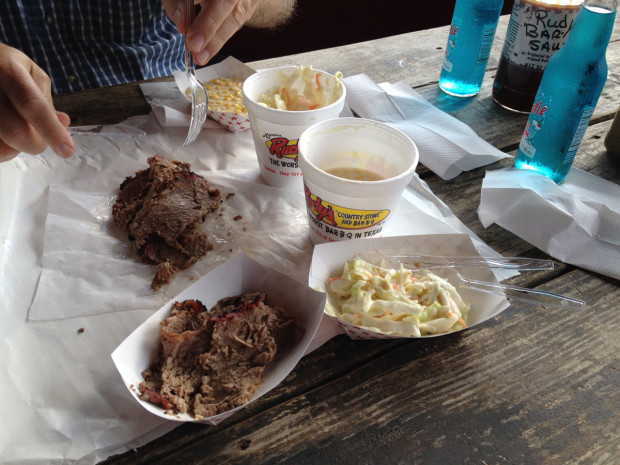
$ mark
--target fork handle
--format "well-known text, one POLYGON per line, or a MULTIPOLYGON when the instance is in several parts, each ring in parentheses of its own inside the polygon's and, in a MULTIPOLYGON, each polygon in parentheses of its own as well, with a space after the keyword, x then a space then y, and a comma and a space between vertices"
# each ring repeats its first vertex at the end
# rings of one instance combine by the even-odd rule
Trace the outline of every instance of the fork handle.
POLYGON ((554 265, 551 260, 543 259, 537 259, 525 257, 499 257, 495 258, 485 257, 461 257, 448 260, 448 264, 452 266, 478 266, 494 268, 501 268, 519 270, 546 270, 553 269, 554 265))
MULTIPOLYGON (((185 38, 185 72, 189 79, 190 70, 193 70, 195 66, 194 67, 193 52, 189 48, 187 42, 187 37, 190 28, 195 16, 195 9, 193 0, 186 0, 185 5, 185 23, 186 27, 185 38)), ((193 90, 192 92, 192 99, 193 97, 193 90)), ((191 89, 191 83, 190 86, 191 89)))
POLYGON ((465 283, 464 287, 471 289, 493 294, 503 295, 507 298, 537 305, 541 305, 547 307, 558 308, 570 310, 583 310, 586 306, 586 302, 582 300, 545 291, 526 288, 512 285, 488 282, 462 278, 465 283))
POLYGON ((390 266, 397 266, 397 263, 401 263, 405 266, 412 269, 419 268, 440 268, 444 267, 457 268, 462 267, 481 268, 500 268, 518 270, 549 270, 554 268, 553 260, 544 259, 537 259, 525 257, 499 257, 461 256, 454 257, 416 254, 371 254, 366 253, 358 255, 367 261, 377 262, 382 259, 387 260, 390 266))
POLYGON ((189 29, 195 17, 195 11, 194 0, 186 0, 185 3, 186 12, 185 16, 186 22, 186 36, 189 31, 189 29))

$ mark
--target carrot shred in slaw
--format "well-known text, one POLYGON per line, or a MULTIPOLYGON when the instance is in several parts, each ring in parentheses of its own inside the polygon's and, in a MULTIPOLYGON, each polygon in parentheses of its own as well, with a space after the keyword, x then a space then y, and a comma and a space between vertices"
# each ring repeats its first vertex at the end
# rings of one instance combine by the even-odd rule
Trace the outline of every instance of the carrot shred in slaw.
POLYGON ((342 94, 342 73, 338 72, 334 75, 335 80, 330 76, 315 70, 310 66, 299 66, 292 73, 288 74, 283 70, 280 74, 280 85, 259 96, 258 103, 271 108, 290 111, 304 111, 318 109, 329 105, 337 101, 342 94))
POLYGON ((453 332, 467 327, 466 321, 471 304, 464 302, 454 286, 443 278, 423 269, 413 271, 406 268, 401 264, 399 269, 388 269, 373 265, 357 258, 346 262, 341 275, 328 280, 327 287, 330 298, 326 308, 329 313, 347 322, 375 331, 387 334, 415 337, 453 332))

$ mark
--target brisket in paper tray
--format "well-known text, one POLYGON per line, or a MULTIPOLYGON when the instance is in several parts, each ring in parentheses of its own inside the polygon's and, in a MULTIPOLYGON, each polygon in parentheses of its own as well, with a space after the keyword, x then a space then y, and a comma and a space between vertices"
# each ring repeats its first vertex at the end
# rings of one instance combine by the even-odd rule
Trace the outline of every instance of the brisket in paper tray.
POLYGON ((176 413, 140 399, 139 384, 143 381, 142 372, 150 366, 157 350, 160 339, 160 322, 169 316, 173 303, 188 300, 198 300, 210 309, 221 299, 250 292, 261 292, 266 294, 270 306, 283 308, 295 321, 300 330, 299 336, 293 345, 278 353, 265 371, 262 383, 254 393, 248 403, 253 401, 278 385, 294 368, 306 351, 311 342, 320 323, 325 305, 325 294, 310 288, 283 274, 262 265, 245 255, 240 253, 219 266, 186 289, 151 316, 124 340, 112 354, 112 358, 125 384, 130 392, 145 409, 162 418, 175 421, 191 421, 215 425, 247 405, 243 405, 211 417, 198 419, 187 413, 176 413))
MULTIPOLYGON (((327 280, 341 275, 345 262, 354 258, 359 254, 368 253, 436 255, 449 257, 464 256, 480 256, 468 234, 425 234, 418 235, 360 239, 315 245, 309 277, 309 287, 326 291, 327 280)), ((509 303, 505 297, 466 289, 458 289, 464 301, 471 303, 467 324, 468 329, 492 318, 508 307, 509 303)), ((353 339, 389 339, 405 337, 371 330, 345 321, 335 315, 328 299, 324 314, 329 318, 332 332, 343 332, 353 339)), ((463 272, 470 278, 493 282, 498 282, 495 276, 489 268, 464 269, 463 272)), ((458 287, 458 280, 451 280, 448 275, 448 280, 458 287)), ((438 337, 449 333, 443 333, 424 337, 438 337)))
MULTIPOLYGON (((237 78, 244 79, 256 72, 240 61, 232 57, 229 57, 224 60, 214 65, 202 68, 196 70, 196 76, 200 82, 205 83, 213 79, 220 78, 237 78)), ((250 121, 247 114, 214 111, 209 109, 207 115, 232 132, 239 132, 250 128, 250 121)), ((188 81, 184 71, 176 70, 174 75, 177 86, 186 98, 185 90, 188 88, 188 81)))

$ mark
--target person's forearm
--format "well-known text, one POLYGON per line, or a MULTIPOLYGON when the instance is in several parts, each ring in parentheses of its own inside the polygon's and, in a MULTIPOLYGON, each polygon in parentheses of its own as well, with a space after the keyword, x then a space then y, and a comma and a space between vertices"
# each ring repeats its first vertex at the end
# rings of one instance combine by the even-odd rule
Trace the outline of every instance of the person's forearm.
POLYGON ((295 10, 296 0, 260 0, 260 1, 253 15, 245 24, 250 27, 259 28, 273 28, 285 23, 291 18, 295 10))

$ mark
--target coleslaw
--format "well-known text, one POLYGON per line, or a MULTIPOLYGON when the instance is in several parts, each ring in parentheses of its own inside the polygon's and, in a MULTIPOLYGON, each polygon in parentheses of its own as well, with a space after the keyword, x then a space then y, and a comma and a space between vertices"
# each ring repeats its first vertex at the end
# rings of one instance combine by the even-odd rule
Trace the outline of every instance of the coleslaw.
POLYGON ((259 95, 258 103, 271 108, 290 111, 305 111, 325 107, 337 101, 341 94, 342 80, 343 74, 338 72, 334 75, 335 81, 330 76, 315 70, 310 66, 299 66, 292 73, 280 72, 281 85, 259 95))
POLYGON ((412 270, 405 268, 401 264, 399 269, 387 269, 372 265, 360 259, 346 261, 341 276, 330 278, 327 289, 333 303, 328 303, 326 308, 327 312, 349 323, 374 331, 388 334, 417 337, 452 332, 465 328, 470 305, 464 302, 454 286, 442 277, 436 275, 429 270, 412 270))

